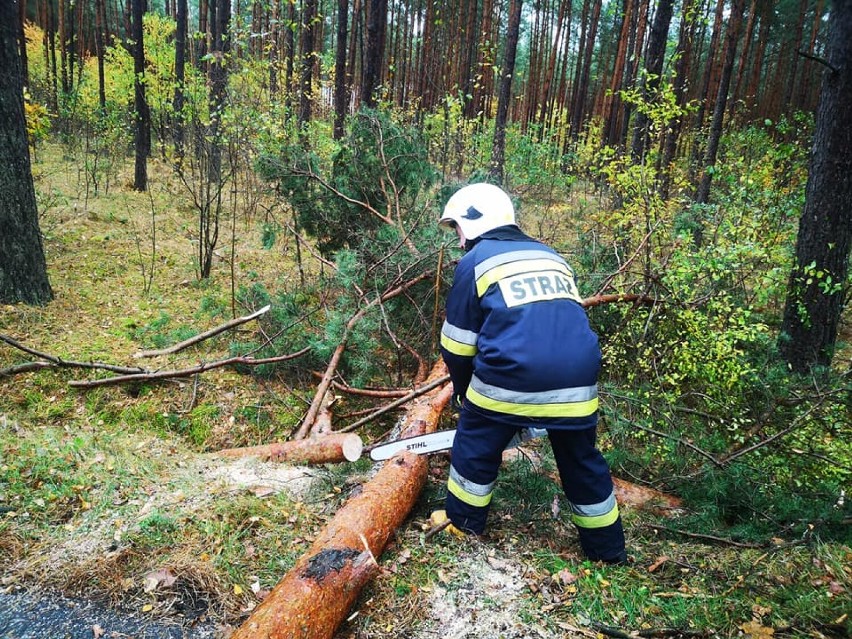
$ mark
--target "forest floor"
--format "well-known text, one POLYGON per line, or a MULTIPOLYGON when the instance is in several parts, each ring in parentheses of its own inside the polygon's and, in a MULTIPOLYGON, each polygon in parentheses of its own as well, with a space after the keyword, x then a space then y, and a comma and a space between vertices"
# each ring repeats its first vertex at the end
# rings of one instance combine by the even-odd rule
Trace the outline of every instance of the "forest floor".
MULTIPOLYGON (((131 388, 73 389, 68 381, 103 376, 80 368, 49 368, 0 380, 0 608, 22 594, 43 605, 61 595, 94 612, 81 627, 57 625, 36 636, 0 617, 0 637, 228 637, 306 549, 321 526, 375 469, 369 461, 314 467, 287 466, 248 459, 222 460, 212 452, 229 446, 284 440, 313 394, 310 387, 221 368, 198 377, 131 388)), ((480 539, 424 538, 429 513, 441 504, 448 466, 447 454, 432 456, 428 486, 380 559, 381 573, 363 592, 335 638, 400 638, 423 639, 599 637, 849 637, 852 553, 848 545, 822 542, 807 530, 796 540, 781 535, 758 544, 741 543, 720 531, 690 531, 679 526, 676 514, 625 506, 623 514, 632 564, 624 567, 599 566, 583 559, 557 486, 546 471, 553 466, 540 442, 504 466, 486 535, 480 539)), ((295 285, 291 239, 264 250, 261 217, 241 217, 218 251, 212 280, 198 283, 193 260, 197 249, 193 212, 164 167, 152 164, 152 193, 139 195, 129 188, 131 165, 118 172, 107 194, 86 198, 85 170, 53 149, 35 167, 47 261, 56 299, 45 307, 0 306, 0 332, 35 350, 68 360, 140 365, 133 353, 152 346, 152 338, 206 330, 230 318, 233 274, 236 287, 260 281, 270 287, 295 285)), ((187 351, 143 364, 154 368, 179 368, 227 357, 229 333, 187 351)), ((0 369, 36 359, 18 349, 1 344, 0 369)), ((360 433, 368 444, 392 426, 392 419, 360 433)), ((341 396, 337 414, 362 407, 341 396)), ((250 337, 252 323, 235 332, 250 337)))

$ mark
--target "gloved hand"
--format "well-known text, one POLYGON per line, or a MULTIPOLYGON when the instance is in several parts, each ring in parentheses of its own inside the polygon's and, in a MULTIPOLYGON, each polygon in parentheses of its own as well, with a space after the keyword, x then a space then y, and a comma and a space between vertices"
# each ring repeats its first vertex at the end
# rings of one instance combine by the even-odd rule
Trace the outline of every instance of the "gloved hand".
POLYGON ((454 394, 451 400, 452 409, 457 411, 461 410, 463 403, 463 397, 460 395, 456 395, 454 394))

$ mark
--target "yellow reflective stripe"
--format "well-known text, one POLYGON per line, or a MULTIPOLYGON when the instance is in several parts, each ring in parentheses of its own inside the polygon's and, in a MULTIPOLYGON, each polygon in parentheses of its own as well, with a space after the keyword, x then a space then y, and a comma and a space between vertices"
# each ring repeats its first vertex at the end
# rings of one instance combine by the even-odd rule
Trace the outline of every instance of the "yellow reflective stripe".
POLYGON ((477 345, 471 345, 456 341, 443 334, 442 333, 440 341, 441 346, 451 353, 461 356, 467 356, 471 357, 477 354, 477 345))
POLYGON ((586 417, 594 414, 598 408, 598 398, 577 402, 540 404, 519 403, 496 400, 484 396, 471 387, 468 387, 466 397, 476 405, 497 412, 521 416, 540 417, 586 417))
POLYGON ((491 285, 504 278, 525 273, 547 271, 555 271, 563 274, 571 280, 571 288, 572 294, 576 294, 578 301, 580 295, 575 293, 576 289, 573 278, 573 274, 567 266, 554 259, 535 259, 533 260, 522 260, 500 265, 486 272, 476 280, 477 293, 480 298, 491 285))
POLYGON ((585 516, 574 514, 571 515, 572 522, 579 527, 592 529, 605 527, 615 523, 619 515, 619 510, 617 505, 610 511, 602 515, 592 516, 585 516))
POLYGON ((460 484, 451 477, 449 477, 447 486, 449 491, 460 500, 469 505, 476 507, 484 507, 490 504, 493 494, 491 491, 486 495, 477 495, 464 490, 460 484))

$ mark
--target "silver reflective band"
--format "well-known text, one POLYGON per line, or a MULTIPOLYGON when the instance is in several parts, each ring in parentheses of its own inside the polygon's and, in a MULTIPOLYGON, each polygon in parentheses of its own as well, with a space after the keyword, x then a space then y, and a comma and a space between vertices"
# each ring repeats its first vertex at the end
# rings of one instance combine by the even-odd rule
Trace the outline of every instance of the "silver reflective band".
POLYGON ((557 255, 548 251, 540 250, 524 250, 505 253, 491 257, 476 265, 473 277, 477 280, 488 271, 498 266, 509 263, 526 260, 545 259, 553 261, 568 269, 573 277, 573 272, 564 260, 557 255))
POLYGON ((442 334, 455 341, 464 344, 474 346, 476 345, 478 337, 478 333, 457 327, 451 324, 445 320, 442 327, 442 334))
POLYGON ((608 514, 616 507, 616 499, 613 491, 605 501, 599 503, 587 505, 579 505, 569 502, 573 513, 583 517, 597 517, 608 514))
POLYGON ((489 484, 478 484, 471 481, 459 474, 457 470, 452 465, 450 469, 449 479, 455 482, 466 492, 473 495, 483 497, 490 495, 493 491, 494 486, 496 482, 492 482, 489 484))
POLYGON ((597 385, 556 389, 546 391, 530 392, 513 391, 484 383, 474 374, 469 387, 485 397, 498 401, 519 404, 553 404, 582 402, 594 399, 598 396, 597 385))

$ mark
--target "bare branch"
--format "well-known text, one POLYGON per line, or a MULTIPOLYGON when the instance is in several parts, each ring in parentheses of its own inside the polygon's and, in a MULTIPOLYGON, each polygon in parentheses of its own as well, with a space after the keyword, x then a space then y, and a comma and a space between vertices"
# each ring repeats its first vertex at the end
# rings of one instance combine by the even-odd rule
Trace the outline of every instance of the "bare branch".
POLYGON ((297 358, 309 352, 311 347, 305 347, 299 351, 287 355, 258 359, 242 356, 233 357, 208 363, 203 363, 195 367, 185 369, 167 370, 124 375, 96 380, 72 380, 69 385, 76 388, 91 388, 174 378, 186 377, 218 368, 237 365, 256 366, 264 364, 277 363, 297 358))
POLYGON ((145 369, 138 367, 126 367, 97 362, 83 362, 63 359, 31 348, 4 334, 0 333, 0 340, 22 351, 47 361, 45 362, 35 362, 30 365, 18 365, 0 372, 6 374, 46 368, 51 366, 61 368, 74 368, 97 369, 126 374, 145 373, 145 369))
POLYGON ((134 358, 153 357, 163 355, 176 353, 188 347, 210 338, 228 330, 257 318, 269 311, 271 305, 268 305, 249 315, 233 319, 219 326, 169 347, 160 350, 144 351, 137 352, 133 356, 134 358))
POLYGON ((373 413, 343 428, 337 430, 338 433, 349 432, 375 419, 383 414, 400 406, 428 392, 434 388, 449 381, 451 376, 445 375, 382 407, 373 413))

